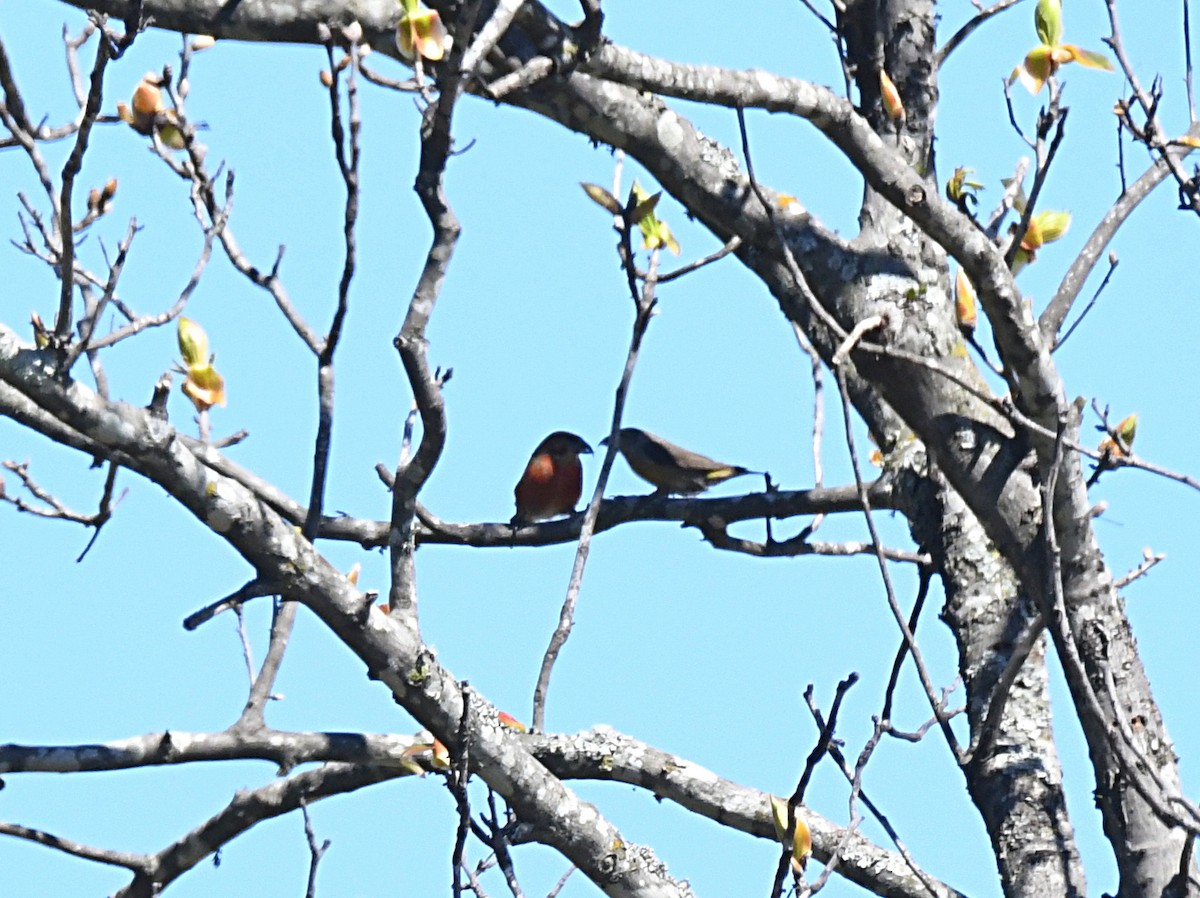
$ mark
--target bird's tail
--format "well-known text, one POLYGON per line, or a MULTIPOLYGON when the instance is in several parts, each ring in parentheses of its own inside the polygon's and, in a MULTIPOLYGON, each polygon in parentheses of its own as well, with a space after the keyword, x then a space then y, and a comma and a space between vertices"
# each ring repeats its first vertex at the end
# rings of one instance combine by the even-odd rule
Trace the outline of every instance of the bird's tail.
POLYGON ((727 466, 705 473, 705 479, 711 483, 719 483, 735 477, 751 474, 763 475, 764 472, 753 471, 740 466, 727 466))

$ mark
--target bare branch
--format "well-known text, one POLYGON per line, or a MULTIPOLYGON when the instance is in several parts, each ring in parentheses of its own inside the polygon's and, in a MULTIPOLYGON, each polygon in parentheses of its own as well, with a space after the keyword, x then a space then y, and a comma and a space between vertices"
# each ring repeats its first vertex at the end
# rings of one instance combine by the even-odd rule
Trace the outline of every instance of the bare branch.
MULTIPOLYGON (((715 519, 696 524, 705 539, 716 548, 757 557, 797 557, 807 555, 814 555, 826 557, 846 557, 862 555, 876 556, 879 549, 871 543, 855 542, 824 543, 810 541, 811 526, 794 538, 782 541, 757 542, 729 536, 725 522, 714 523, 715 519)), ((882 551, 887 560, 922 565, 928 565, 932 559, 926 554, 887 547, 883 547, 882 551)))
MULTIPOLYGON (((884 695, 884 703, 880 715, 880 720, 886 723, 891 722, 894 694, 907 650, 907 642, 903 640, 895 656, 884 695)), ((908 629, 915 636, 919 619, 927 597, 933 573, 931 560, 920 567, 919 574, 919 586, 916 599, 908 620, 908 629)))
POLYGON ((310 851, 310 864, 306 890, 306 898, 316 898, 316 876, 319 864, 325 852, 330 846, 331 842, 327 838, 318 846, 308 810, 308 799, 301 799, 300 808, 303 816, 305 837, 310 851))
MULTIPOLYGON (((816 742, 806 759, 805 765, 795 789, 787 802, 788 814, 786 830, 783 840, 784 846, 777 869, 771 893, 772 898, 782 895, 786 875, 794 856, 791 846, 795 837, 798 824, 797 810, 803 803, 805 792, 817 765, 829 752, 837 722, 837 717, 846 694, 859 679, 858 674, 852 673, 838 684, 833 702, 828 715, 819 725, 819 734, 816 742)), ((805 700, 812 706, 813 687, 810 683, 805 691, 805 700)))
POLYGON ((697 270, 723 258, 727 255, 736 251, 742 244, 742 239, 735 234, 725 245, 715 252, 703 258, 687 264, 670 272, 658 276, 657 284, 664 284, 697 270))
POLYGON ((1121 589, 1148 573, 1151 569, 1167 557, 1165 553, 1153 553, 1147 548, 1144 552, 1144 561, 1130 572, 1115 581, 1116 588, 1121 589))
POLYGON ((490 18, 479 31, 473 42, 460 61, 461 75, 469 81, 473 79, 482 62, 501 39, 515 18, 523 0, 499 0, 490 18))
POLYGON ((11 823, 0 821, 0 835, 7 835, 37 843, 76 857, 101 863, 123 867, 140 873, 149 866, 149 860, 146 856, 125 852, 112 851, 93 847, 39 830, 11 823))
MULTIPOLYGON (((1166 158, 1183 159, 1191 150, 1186 147, 1170 147, 1127 189, 1102 218, 1069 268, 1055 294, 1039 318, 1039 327, 1047 340, 1057 334, 1090 273, 1102 257, 1105 249, 1118 230, 1133 211, 1171 172, 1166 158)), ((1186 136, 1200 137, 1200 124, 1193 124, 1186 136)))
POLYGON ((1157 116, 1157 102, 1143 87, 1126 53, 1119 25, 1115 0, 1106 0, 1111 32, 1105 40, 1116 56, 1121 70, 1132 88, 1136 99, 1146 117, 1146 124, 1141 137, 1167 166, 1178 183, 1181 206, 1200 215, 1200 185, 1183 171, 1178 159, 1168 152, 1169 139, 1157 116))
MULTIPOLYGON (((562 779, 584 778, 626 783, 652 792, 689 810, 738 830, 775 843, 776 835, 771 815, 768 793, 731 782, 681 756, 665 752, 604 726, 578 734, 521 737, 552 772, 562 779)), ((908 898, 929 895, 914 862, 910 865, 903 855, 876 847, 856 831, 842 853, 841 874, 873 893, 908 898)), ((841 843, 846 831, 807 806, 800 812, 812 835, 814 858, 825 863, 841 843)), ((931 878, 939 898, 962 898, 958 891, 931 878)), ((841 765, 843 757, 835 743, 828 749, 841 765)))
POLYGON ((941 68, 952 52, 956 49, 981 25, 993 16, 1010 8, 1022 0, 1001 0, 988 7, 983 9, 958 29, 938 50, 935 58, 937 68, 941 68))
POLYGON ((0 773, 48 772, 59 773, 110 771, 169 765, 237 760, 261 760, 285 771, 304 763, 338 762, 414 772, 407 759, 413 746, 420 741, 414 736, 387 734, 320 732, 290 732, 265 728, 256 732, 199 732, 177 731, 158 732, 101 743, 70 745, 36 745, 0 744, 0 773))
POLYGON ((278 594, 279 590, 271 584, 262 582, 258 580, 252 580, 233 593, 211 604, 188 616, 183 623, 184 628, 189 631, 194 630, 214 617, 224 611, 239 608, 247 601, 254 598, 278 594))
MULTIPOLYGON (((1062 346, 1083 321, 1094 306, 1108 284, 1120 261, 1114 253, 1109 253, 1109 267, 1100 284, 1095 291, 1091 299, 1063 335, 1055 340, 1054 346, 1055 350, 1062 346)), ((1048 339, 1053 338, 1053 334, 1047 334, 1048 339)))
POLYGON ((1197 120, 1197 115, 1194 94, 1194 71, 1193 67, 1191 43, 1190 8, 1189 0, 1182 0, 1182 33, 1185 57, 1185 84, 1188 103, 1190 123, 1195 124, 1197 120))
POLYGON ((638 273, 634 261, 632 246, 633 213, 637 200, 631 189, 618 232, 620 238, 618 252, 626 272, 635 312, 630 343, 621 379, 616 390, 607 448, 591 499, 583 517, 578 544, 567 592, 557 623, 542 661, 533 697, 532 725, 535 731, 544 731, 545 707, 553 666, 573 626, 575 609, 593 534, 596 530, 608 478, 619 447, 621 424, 627 395, 642 343, 657 303, 656 290, 659 253, 657 249, 651 251, 649 269, 643 277, 640 292, 637 286, 638 273))
MULTIPOLYGON (((103 77, 108 61, 119 48, 112 43, 102 16, 99 21, 97 51, 82 119, 72 150, 62 172, 61 187, 57 209, 57 235, 60 241, 60 264, 62 272, 69 273, 74 271, 74 232, 71 205, 75 179, 82 169, 83 158, 88 146, 92 128, 99 114, 103 93, 103 77)), ((61 280, 60 303, 54 326, 55 337, 60 346, 66 347, 73 323, 71 310, 74 278, 65 273, 61 280)), ((134 33, 126 36, 132 41, 134 33)))
POLYGON ((1065 133, 1065 124, 1069 110, 1059 105, 1059 93, 1057 85, 1051 81, 1051 100, 1048 109, 1040 112, 1034 145, 1036 160, 1033 183, 1020 218, 1004 257, 1005 264, 1011 268, 1032 219, 1040 194, 1065 133), (1047 147, 1045 141, 1052 127, 1054 132, 1047 147))
POLYGON ((905 646, 912 657, 917 674, 948 746, 957 759, 961 755, 961 748, 955 735, 937 694, 914 635, 905 618, 897 600, 889 569, 882 551, 883 545, 875 526, 855 446, 851 414, 852 407, 843 368, 834 368, 842 398, 845 439, 858 486, 865 520, 876 554, 879 569, 889 607, 903 638, 905 646))
POLYGON ((328 764, 316 770, 302 772, 256 789, 238 792, 226 808, 169 846, 148 857, 145 871, 138 871, 130 884, 115 894, 114 898, 151 898, 180 876, 259 822, 288 813, 323 798, 352 791, 400 775, 394 771, 340 764, 328 764))

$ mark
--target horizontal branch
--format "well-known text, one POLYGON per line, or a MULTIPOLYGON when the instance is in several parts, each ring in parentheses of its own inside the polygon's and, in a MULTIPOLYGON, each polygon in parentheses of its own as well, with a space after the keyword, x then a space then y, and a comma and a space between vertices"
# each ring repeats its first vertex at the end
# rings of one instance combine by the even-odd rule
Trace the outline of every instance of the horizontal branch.
MULTIPOLYGON (((264 731, 240 733, 159 732, 97 744, 31 746, 12 744, 0 745, 0 773, 64 773, 110 771, 141 767, 232 760, 264 760, 286 770, 303 763, 337 762, 378 769, 380 779, 412 771, 404 753, 421 740, 409 735, 264 731)), ((518 737, 522 744, 558 778, 623 782, 635 785, 730 828, 765 839, 775 839, 767 793, 726 780, 678 755, 671 755, 603 726, 582 733, 518 737)), ((815 856, 824 863, 836 847, 841 857, 839 872, 870 891, 893 898, 914 898, 928 894, 901 855, 879 847, 855 832, 845 846, 846 830, 806 808, 802 814, 812 833, 815 856)), ((140 863, 111 861, 135 869, 152 869, 150 859, 138 855, 140 863)), ((957 898, 958 892, 943 885, 937 893, 940 898, 957 898)))
MULTIPOLYGON (((395 0, 307 0, 291 3, 274 0, 240 0, 232 3, 227 0, 149 0, 142 4, 143 14, 155 27, 187 34, 200 34, 241 40, 322 44, 320 25, 346 25, 358 20, 367 36, 386 32, 395 47, 390 34, 400 14, 395 0)), ((124 19, 139 5, 137 0, 63 0, 67 4, 83 10, 93 10, 124 19)))
POLYGON ((404 752, 420 741, 414 736, 331 732, 291 732, 264 729, 250 732, 225 731, 212 733, 167 731, 101 743, 45 746, 0 744, 0 774, 39 772, 67 773, 109 771, 155 766, 230 760, 268 760, 284 771, 300 764, 318 762, 340 762, 386 768, 412 766, 404 764, 404 752))
MULTIPOLYGON (((631 522, 677 522, 685 526, 703 527, 717 520, 726 524, 759 519, 781 519, 806 515, 828 514, 862 510, 853 485, 803 490, 756 493, 726 498, 674 498, 662 496, 620 496, 604 500, 595 529, 597 533, 631 522)), ((441 521, 422 509, 417 543, 487 547, 537 546, 576 542, 584 516, 581 512, 561 520, 517 527, 504 523, 454 523, 441 521)), ((325 519, 320 530, 320 538, 354 541, 371 548, 386 545, 388 523, 339 517, 325 519)), ((873 507, 889 509, 895 507, 890 483, 882 478, 871 485, 869 496, 873 507)))

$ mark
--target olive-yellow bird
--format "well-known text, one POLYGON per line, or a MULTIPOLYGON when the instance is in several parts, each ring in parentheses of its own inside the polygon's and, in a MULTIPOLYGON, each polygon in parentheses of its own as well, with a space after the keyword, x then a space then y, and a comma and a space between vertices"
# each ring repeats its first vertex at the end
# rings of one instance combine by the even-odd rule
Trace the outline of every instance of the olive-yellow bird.
MULTIPOLYGON (((634 472, 640 477, 655 486, 657 494, 693 494, 701 492, 713 485, 731 478, 755 472, 741 466, 726 464, 676 445, 659 436, 637 428, 622 428, 619 432, 619 449, 634 472)), ((599 445, 607 445, 610 439, 606 438, 599 445)))

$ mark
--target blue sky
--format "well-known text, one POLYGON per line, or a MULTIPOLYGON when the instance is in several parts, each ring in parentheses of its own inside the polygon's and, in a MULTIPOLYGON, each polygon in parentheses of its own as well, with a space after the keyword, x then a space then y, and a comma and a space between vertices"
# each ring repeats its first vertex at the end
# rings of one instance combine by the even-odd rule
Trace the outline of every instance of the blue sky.
MULTIPOLYGON (((854 754, 868 735, 898 641, 873 559, 754 559, 713 551, 692 531, 646 522, 603 534, 594 542, 574 632, 555 670, 546 723, 565 732, 604 723, 754 787, 789 793, 816 735, 800 695, 810 681, 826 707, 840 678, 859 671, 838 731, 854 754)), ((552 429, 574 430, 595 443, 606 432, 633 318, 607 217, 578 190, 577 181, 612 182, 612 155, 530 114, 466 99, 455 114, 458 141, 476 145, 451 161, 446 185, 465 230, 429 331, 431 363, 452 367, 447 450, 422 499, 445 520, 508 520, 513 485, 533 446, 552 429)), ((6 547, 0 602, 0 653, 9 674, 0 698, 0 742, 99 742, 154 731, 223 729, 240 713, 247 682, 232 621, 223 617, 189 634, 181 619, 246 581, 247 565, 151 484, 122 472, 123 503, 84 563, 73 563, 89 534, 0 507, 0 544, 6 547)), ((631 389, 625 420, 722 459, 769 471, 788 489, 811 485, 811 384, 806 361, 770 295, 731 258, 663 288, 631 389)), ((341 268, 341 192, 328 135, 323 49, 220 44, 195 58, 188 108, 216 160, 237 172, 233 230, 250 260, 266 268, 285 244, 281 277, 313 327, 328 327, 341 268)), ((430 237, 414 193, 418 117, 411 98, 363 85, 363 185, 359 267, 337 371, 338 408, 327 509, 383 519, 389 504, 372 466, 395 461, 410 394, 389 337, 398 329, 430 237)), ((1166 185, 1138 211, 1113 245, 1122 265, 1088 321, 1057 356, 1069 392, 1141 414, 1138 453, 1168 468, 1193 471, 1197 231, 1166 185)), ((446 665, 502 707, 527 720, 536 672, 567 585, 574 548, 469 550, 430 546, 418 553, 423 632, 446 665)), ((1110 505, 1096 527, 1116 575, 1138 564, 1145 545, 1170 558, 1127 591, 1129 615, 1193 795, 1200 740, 1192 644, 1196 627, 1196 493, 1145 473, 1108 474, 1092 494, 1110 505)), ((251 431, 230 456, 299 498, 308 494, 316 366, 268 299, 216 255, 187 309, 207 329, 229 389, 229 408, 214 411, 214 432, 251 431)), ((248 763, 78 776, 6 776, 0 817, 115 850, 156 851, 221 808, 235 790, 270 782, 271 765, 248 763)), ((439 779, 396 782, 315 806, 314 827, 334 842, 321 865, 322 896, 446 895, 455 809, 439 779)), ((134 215, 141 225, 120 290, 143 313, 168 308, 189 278, 201 241, 184 187, 127 127, 99 128, 81 183, 120 178, 116 207, 79 249, 96 269, 134 215)), ((825 83, 841 83, 830 42, 798 2, 758 3, 746 35, 736 37, 726 3, 663 2, 611 6, 605 28, 614 41, 673 59, 776 71, 825 83)), ((933 734, 917 745, 886 741, 868 768, 866 787, 929 872, 975 897, 1000 894, 986 837, 946 749, 933 734)), ((938 175, 969 164, 986 184, 980 206, 991 209, 1024 148, 1007 123, 1001 81, 1035 41, 1029 2, 979 30, 942 70, 938 175)), ((1019 281, 1038 309, 1119 189, 1112 104, 1123 91, 1120 75, 1067 69, 1068 134, 1042 204, 1073 211, 1074 225, 1019 281)), ((701 895, 766 894, 778 852, 770 843, 721 829, 626 786, 577 784, 633 841, 649 843, 701 895)), ((315 618, 302 612, 267 720, 279 728, 414 732, 418 727, 315 618)), ((807 123, 754 112, 748 118, 758 176, 850 234, 862 192, 849 167, 807 123)), ((308 857, 298 816, 266 822, 172 886, 171 895, 296 895, 303 885, 308 857)), ((71 105, 59 38, 63 21, 77 31, 81 15, 52 0, 0 0, 0 29, 32 116, 63 121, 71 105)), ((45 265, 18 252, 17 190, 44 201, 25 157, 0 151, 0 316, 19 325, 34 308, 50 319, 58 289, 45 265)), ((127 875, 12 840, 0 840, 0 867, 22 895, 103 894, 120 887, 127 875)), ((1116 886, 1091 799, 1092 779, 1064 689, 1058 688, 1056 725, 1092 895, 1116 886)), ((1127 5, 1124 35, 1144 81, 1163 75, 1168 128, 1187 127, 1178 22, 1127 5)), ((103 484, 86 459, 1 421, 0 457, 31 461, 31 474, 71 505, 87 510, 103 484)), ((104 358, 114 396, 141 405, 177 354, 173 327, 124 343, 104 358)), ((109 72, 105 109, 128 96, 143 72, 176 61, 179 37, 149 32, 109 72)), ((954 646, 932 596, 918 635, 939 685, 954 680, 954 646)), ((552 851, 530 848, 516 858, 526 895, 545 894, 566 866, 552 851)), ((1108 28, 1100 2, 1070 4, 1067 39, 1096 50, 1108 28)), ((807 802, 830 819, 846 821, 846 788, 830 766, 820 768, 807 802)), ((386 557, 344 545, 322 546, 343 569, 360 560, 364 587, 386 589, 386 557)), ((827 403, 826 483, 851 479, 836 404, 827 403)), ((717 247, 666 197, 659 210, 677 232, 688 261, 717 247)), ((734 114, 679 104, 710 136, 736 146, 734 114)), ((928 713, 909 670, 896 723, 916 727, 928 713)), ((866 538, 861 518, 846 516, 820 528, 823 540, 866 538)), ((643 493, 645 485, 618 461, 609 494, 643 493)), ((974 11, 965 0, 944 4, 943 37, 974 11)), ((269 609, 261 602, 247 616, 261 658, 269 609)), ((1014 87, 1017 116, 1031 130, 1039 102, 1014 87)), ((194 433, 187 401, 176 393, 169 406, 175 425, 194 433)), ((879 517, 890 545, 911 546, 901 521, 879 517)), ((912 601, 916 573, 893 570, 902 600, 912 601)), ((1145 167, 1145 153, 1126 148, 1131 179, 1145 167)), ((597 894, 580 876, 562 895, 597 894)), ((402 75, 393 61, 369 58, 383 74, 402 75)), ((826 895, 862 894, 835 879, 826 895)), ((56 170, 70 147, 45 148, 56 170)), ((762 523, 747 522, 738 533, 761 539, 762 523)))

